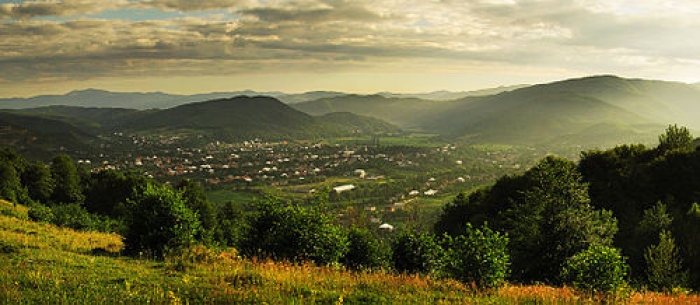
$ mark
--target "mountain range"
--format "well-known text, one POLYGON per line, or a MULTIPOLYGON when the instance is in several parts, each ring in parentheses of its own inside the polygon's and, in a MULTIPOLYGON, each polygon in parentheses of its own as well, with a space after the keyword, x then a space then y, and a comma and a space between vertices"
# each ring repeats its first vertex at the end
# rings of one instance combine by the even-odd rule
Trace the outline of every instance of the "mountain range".
POLYGON ((683 83, 622 78, 614 76, 593 76, 525 87, 486 96, 473 96, 447 101, 433 101, 411 98, 390 98, 376 95, 368 96, 357 96, 351 95, 319 99, 292 105, 298 109, 316 115, 338 111, 344 111, 371 116, 393 123, 401 127, 446 135, 469 141, 526 144, 540 144, 564 139, 568 142, 580 140, 582 145, 608 145, 622 141, 647 141, 663 131, 664 127, 670 124, 684 125, 692 129, 700 129, 700 122, 695 118, 700 108, 700 91, 697 86, 683 83))
MULTIPOLYGON (((700 88, 697 84, 622 78, 615 76, 593 76, 530 86, 504 87, 482 91, 461 92, 456 99, 441 99, 450 95, 444 92, 425 93, 421 99, 415 95, 388 94, 360 95, 326 91, 317 91, 292 95, 273 91, 265 96, 230 95, 226 93, 180 96, 158 93, 117 93, 95 90, 74 92, 61 96, 47 96, 18 100, 0 100, 0 108, 7 108, 0 113, 0 144, 11 146, 40 142, 36 139, 58 139, 53 147, 71 145, 79 149, 97 135, 118 131, 156 133, 187 131, 206 134, 223 140, 249 137, 284 138, 315 138, 355 134, 395 133, 401 130, 431 133, 462 142, 531 145, 573 145, 600 147, 633 142, 653 142, 668 124, 677 124, 700 130, 700 122, 695 117, 700 109, 700 88), (22 106, 38 105, 42 107, 17 109, 20 102, 22 106), (61 101, 62 105, 46 106, 61 101)), ((44 142, 41 147, 51 146, 44 142)))
MULTIPOLYGON (((126 108, 143 110, 148 109, 165 109, 189 103, 240 96, 267 96, 274 97, 287 104, 299 103, 324 98, 330 98, 348 95, 348 93, 329 91, 313 91, 301 93, 287 93, 275 91, 261 92, 249 90, 242 91, 218 92, 189 95, 181 95, 158 92, 113 92, 95 89, 75 90, 63 95, 43 95, 27 98, 0 98, 0 109, 24 109, 60 105, 64 106, 93 107, 126 108)), ((479 96, 493 94, 522 87, 521 85, 461 92, 439 91, 426 93, 408 94, 401 94, 386 92, 378 94, 389 97, 412 97, 430 100, 444 100, 455 99, 470 96, 479 96)))

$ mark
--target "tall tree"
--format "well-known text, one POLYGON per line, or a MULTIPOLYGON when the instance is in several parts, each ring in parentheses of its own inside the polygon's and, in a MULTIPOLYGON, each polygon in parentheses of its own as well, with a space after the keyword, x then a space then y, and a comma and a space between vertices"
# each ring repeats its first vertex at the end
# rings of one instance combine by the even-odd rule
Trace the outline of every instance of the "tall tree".
POLYGON ((37 161, 28 165, 23 173, 22 172, 21 179, 23 184, 27 189, 29 197, 33 200, 43 203, 47 203, 50 201, 54 188, 55 184, 50 171, 42 162, 37 161))
POLYGON ((202 230, 200 230, 200 239, 207 241, 212 241, 218 225, 216 208, 213 205, 208 199, 204 190, 199 184, 188 179, 183 179, 176 187, 176 189, 182 192, 182 195, 188 207, 199 215, 199 219, 202 226, 202 230))
POLYGON ((691 151, 694 149, 693 142, 693 138, 688 128, 686 127, 680 127, 674 124, 668 126, 665 133, 659 136, 659 144, 657 148, 662 153, 670 151, 677 150, 685 152, 691 151))
POLYGON ((675 288, 682 288, 687 287, 689 278, 688 272, 683 269, 678 247, 676 247, 675 242, 669 231, 663 230, 659 235, 659 243, 656 245, 650 245, 645 251, 644 256, 647 266, 646 271, 648 283, 650 288, 657 291, 663 291, 668 292, 675 288))
POLYGON ((4 161, 0 161, 0 199, 3 199, 12 202, 16 204, 18 201, 22 187, 21 185, 20 178, 15 168, 11 163, 4 161))
POLYGON ((51 198, 53 203, 61 204, 62 203, 82 203, 85 197, 82 192, 80 177, 76 166, 71 157, 65 154, 59 154, 52 159, 50 170, 55 183, 54 191, 51 198))

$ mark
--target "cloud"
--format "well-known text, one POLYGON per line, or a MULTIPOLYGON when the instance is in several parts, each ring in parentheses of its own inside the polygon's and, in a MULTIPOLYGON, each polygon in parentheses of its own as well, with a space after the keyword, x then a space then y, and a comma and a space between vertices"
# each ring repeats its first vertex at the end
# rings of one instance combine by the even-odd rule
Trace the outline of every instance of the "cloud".
POLYGON ((615 73, 619 71, 646 71, 651 75, 663 69, 688 71, 699 68, 700 46, 693 32, 700 24, 693 11, 697 6, 682 6, 680 1, 674 1, 675 6, 659 6, 652 0, 636 2, 640 9, 626 11, 620 1, 567 0, 479 1, 444 0, 440 1, 408 0, 404 1, 280 0, 255 1, 251 0, 179 1, 175 0, 113 1, 65 0, 61 2, 32 2, 20 10, 8 5, 0 5, 0 16, 16 18, 20 21, 0 20, 0 70, 5 71, 0 78, 24 81, 36 78, 84 78, 122 75, 225 75, 229 73, 285 73, 291 71, 386 71, 429 70, 468 73, 476 67, 495 66, 510 70, 547 69, 559 71, 584 71, 588 73, 615 73), (126 7, 144 16, 145 22, 126 19, 90 18, 84 14, 126 7), (154 10, 181 11, 164 18, 147 18, 154 10), (64 16, 60 19, 35 18, 41 16, 64 16), (644 13, 658 9, 662 14, 644 13))
POLYGON ((136 3, 136 7, 147 7, 165 10, 171 10, 187 12, 192 11, 199 11, 219 9, 234 8, 247 4, 250 1, 242 0, 144 0, 136 3))
POLYGON ((127 4, 127 0, 112 0, 108 1, 94 0, 51 0, 47 1, 25 1, 8 4, 0 4, 0 18, 4 18, 27 19, 36 17, 49 16, 61 17, 95 13, 110 9, 115 9, 127 4))

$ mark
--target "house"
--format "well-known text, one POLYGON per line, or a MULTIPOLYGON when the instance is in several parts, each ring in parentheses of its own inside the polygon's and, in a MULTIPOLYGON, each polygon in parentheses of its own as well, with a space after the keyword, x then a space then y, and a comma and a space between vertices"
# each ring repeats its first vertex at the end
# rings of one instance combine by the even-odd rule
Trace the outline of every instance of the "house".
POLYGON ((334 187, 333 190, 337 193, 343 193, 341 192, 352 190, 356 188, 354 185, 350 184, 346 185, 345 185, 334 187))
POLYGON ((424 195, 429 196, 433 196, 439 191, 432 189, 426 191, 425 190, 424 195))
POLYGON ((393 231, 394 227, 391 225, 387 223, 383 223, 385 224, 381 224, 379 227, 380 230, 393 231))

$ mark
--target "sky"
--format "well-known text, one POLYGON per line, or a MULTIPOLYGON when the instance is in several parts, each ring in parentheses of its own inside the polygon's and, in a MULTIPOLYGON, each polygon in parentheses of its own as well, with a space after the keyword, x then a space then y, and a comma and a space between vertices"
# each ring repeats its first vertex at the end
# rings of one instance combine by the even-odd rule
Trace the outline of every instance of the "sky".
POLYGON ((700 0, 351 0, 53 0, 45 1, 0 0, 0 97, 25 97, 43 94, 58 94, 90 88, 129 92, 164 92, 182 94, 244 90, 297 92, 328 90, 359 93, 392 92, 466 91, 505 85, 532 84, 593 75, 612 74, 626 77, 700 83, 700 0))

